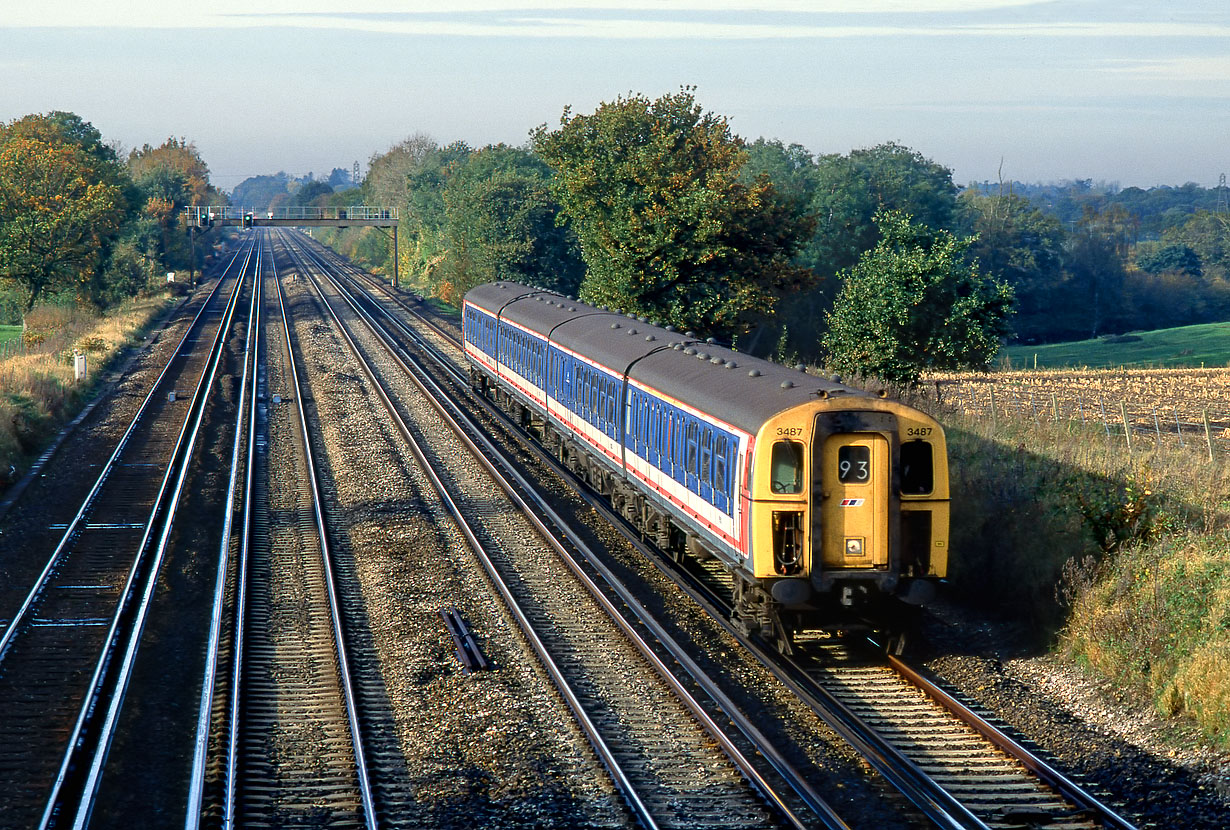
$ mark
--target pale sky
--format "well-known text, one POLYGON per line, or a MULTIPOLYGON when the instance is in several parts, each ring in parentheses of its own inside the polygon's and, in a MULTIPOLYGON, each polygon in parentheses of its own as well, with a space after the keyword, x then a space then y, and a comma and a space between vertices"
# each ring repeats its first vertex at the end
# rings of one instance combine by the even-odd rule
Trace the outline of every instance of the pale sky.
POLYGON ((0 0, 0 122, 34 112, 72 110, 126 148, 183 136, 195 142, 219 186, 227 190, 248 176, 284 170, 295 175, 351 167, 418 131, 440 142, 523 144, 538 124, 556 125, 565 105, 582 114, 631 91, 656 97, 690 84, 703 108, 728 117, 735 132, 749 140, 764 137, 803 145, 814 153, 842 153, 888 141, 899 141, 952 170, 957 184, 1002 177, 1030 182, 1082 178, 1146 187, 1192 181, 1212 187, 1230 167, 1230 2, 1219 0, 578 0, 241 0, 0 0))

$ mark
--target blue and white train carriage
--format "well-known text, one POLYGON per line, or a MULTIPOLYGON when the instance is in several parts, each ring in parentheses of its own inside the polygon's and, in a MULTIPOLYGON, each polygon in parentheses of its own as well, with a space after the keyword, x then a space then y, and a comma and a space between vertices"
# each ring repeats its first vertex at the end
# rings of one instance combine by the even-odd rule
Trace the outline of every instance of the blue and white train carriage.
POLYGON ((801 629, 846 630, 869 626, 887 635, 901 603, 918 605, 933 595, 932 583, 947 573, 948 511, 947 453, 942 429, 932 418, 903 404, 682 335, 634 317, 596 308, 548 291, 503 282, 480 285, 466 295, 463 314, 464 341, 474 387, 492 397, 665 552, 720 559, 733 575, 735 620, 788 648, 791 632, 801 629))

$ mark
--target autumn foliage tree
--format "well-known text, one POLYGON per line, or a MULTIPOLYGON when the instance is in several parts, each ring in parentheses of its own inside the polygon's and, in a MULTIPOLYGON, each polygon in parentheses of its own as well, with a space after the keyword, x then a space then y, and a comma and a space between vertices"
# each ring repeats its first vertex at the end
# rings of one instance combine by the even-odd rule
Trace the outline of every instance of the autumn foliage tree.
POLYGON ((95 272, 108 244, 124 222, 127 206, 123 186, 123 171, 112 150, 102 144, 99 132, 73 114, 53 113, 45 116, 30 115, 0 127, 0 276, 19 285, 26 292, 25 309, 29 311, 46 292, 87 282, 95 272))
POLYGON ((533 133, 534 150, 555 170, 550 187, 578 238, 587 271, 580 293, 587 301, 657 318, 680 327, 728 335, 744 331, 753 320, 773 312, 778 298, 811 282, 812 271, 792 264, 791 257, 811 229, 809 218, 800 215, 791 201, 778 193, 766 174, 746 183, 740 175, 748 157, 743 140, 733 135, 725 118, 701 110, 688 87, 654 100, 638 94, 600 105, 592 115, 575 115, 566 108, 556 131, 542 126, 533 133))

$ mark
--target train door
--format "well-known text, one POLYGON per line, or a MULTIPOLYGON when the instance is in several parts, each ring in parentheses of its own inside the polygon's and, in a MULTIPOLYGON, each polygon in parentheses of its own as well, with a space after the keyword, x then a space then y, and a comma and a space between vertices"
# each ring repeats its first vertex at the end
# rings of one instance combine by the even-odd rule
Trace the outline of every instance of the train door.
POLYGON ((891 448, 886 436, 876 433, 845 433, 826 436, 822 450, 820 476, 823 496, 820 519, 823 544, 823 561, 825 569, 887 568, 889 560, 888 527, 891 448))

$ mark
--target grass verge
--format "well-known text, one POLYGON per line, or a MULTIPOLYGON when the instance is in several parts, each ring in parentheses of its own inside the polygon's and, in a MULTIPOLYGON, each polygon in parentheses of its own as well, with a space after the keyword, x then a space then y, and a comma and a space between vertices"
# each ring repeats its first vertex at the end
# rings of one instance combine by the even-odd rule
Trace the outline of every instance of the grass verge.
POLYGON ((50 307, 36 309, 27 316, 24 353, 0 360, 0 487, 7 487, 19 478, 53 435, 78 412, 98 385, 101 374, 123 349, 148 330, 172 300, 169 294, 161 293, 129 300, 101 317, 81 310, 50 307), (86 354, 87 378, 83 384, 74 381, 73 352, 86 354))
POLYGON ((1230 461, 1223 454, 1211 464, 1204 453, 1166 445, 1139 447, 1129 455, 1121 438, 1109 440, 1101 429, 1001 417, 996 423, 929 407, 945 425, 949 441, 953 500, 950 581, 957 600, 1031 624, 1039 641, 1137 693, 1165 714, 1191 716, 1211 741, 1230 747, 1230 461))

